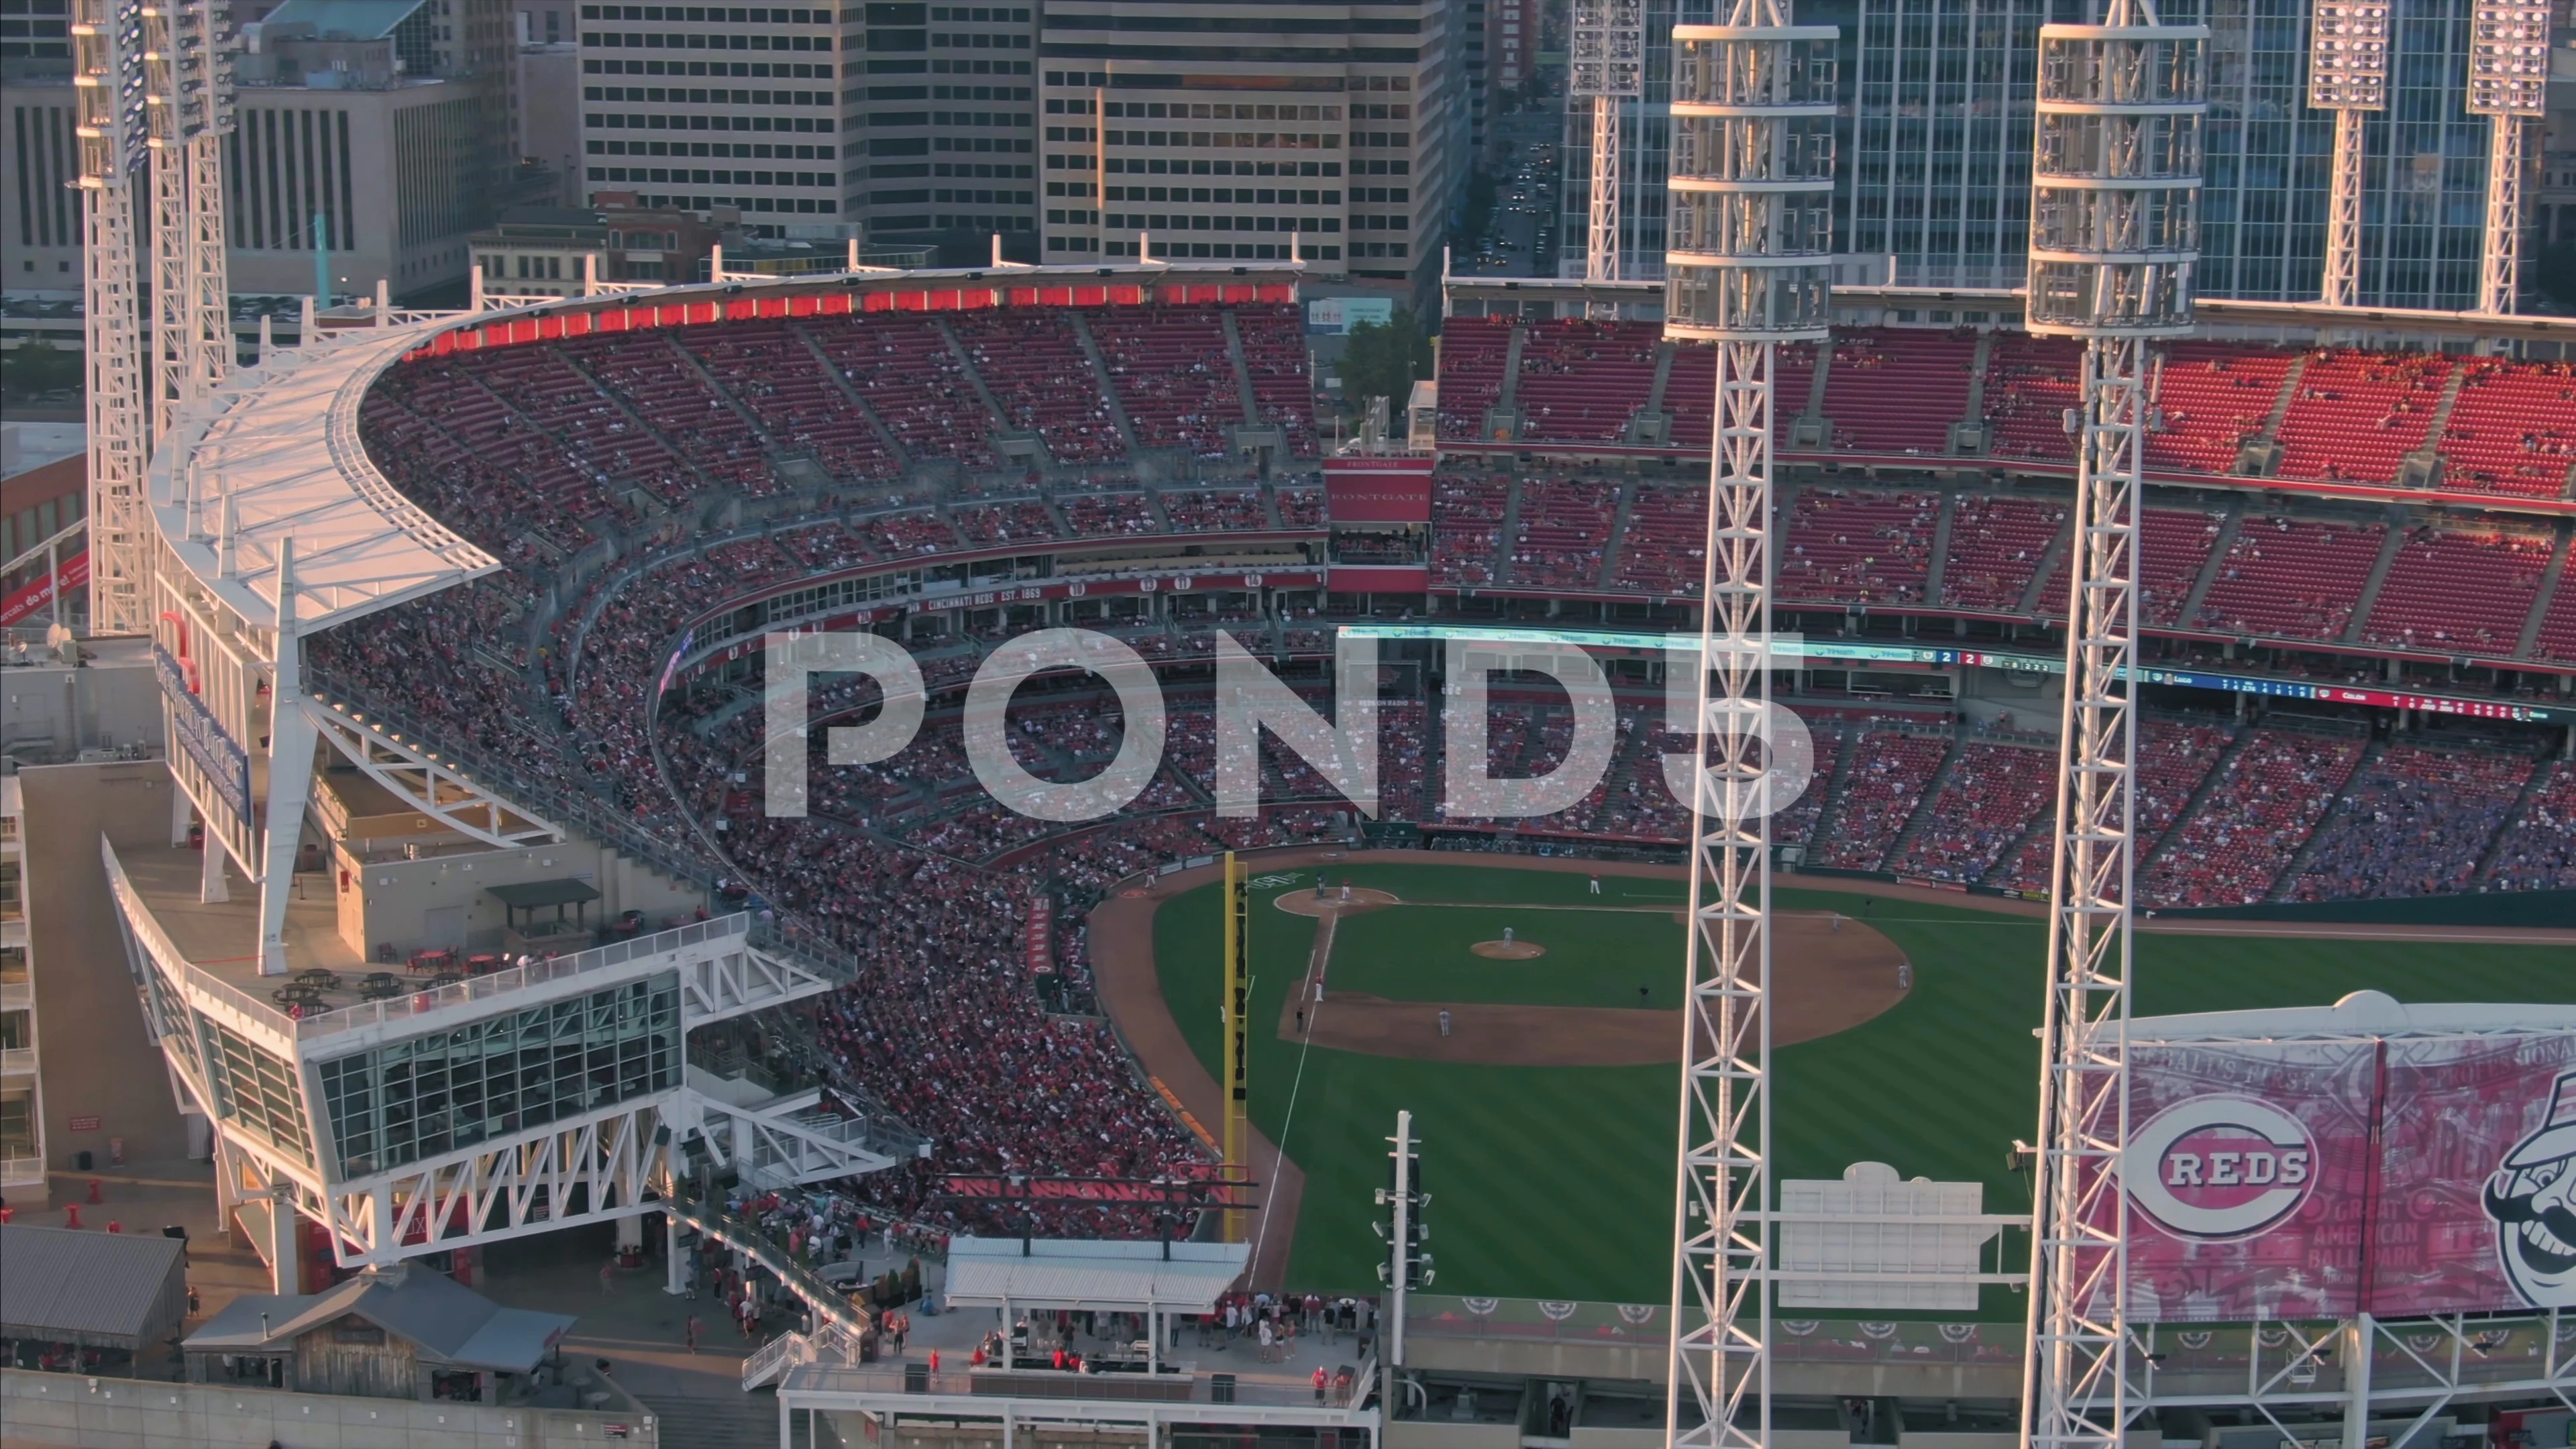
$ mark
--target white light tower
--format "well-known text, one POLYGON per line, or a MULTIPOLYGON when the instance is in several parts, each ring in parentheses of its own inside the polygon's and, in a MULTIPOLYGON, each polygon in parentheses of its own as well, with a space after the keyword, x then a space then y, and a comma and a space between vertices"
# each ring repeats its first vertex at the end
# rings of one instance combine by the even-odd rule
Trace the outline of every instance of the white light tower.
POLYGON ((2127 1139, 2127 1027, 2130 1006, 2135 720, 2121 676, 2135 657, 2146 353, 2150 341, 2192 331, 2207 27, 2161 24, 2151 0, 2109 0, 2103 25, 2044 25, 2040 42, 2026 320, 2030 333, 2083 339, 2079 451, 2049 939, 2023 1437, 2024 1449, 2118 1449, 2140 1401, 2130 1380, 2125 1261, 2126 1205, 2116 1170, 2127 1139))
POLYGON ((1759 1449, 1770 1441, 1771 1258, 1768 968, 1770 895, 1767 718, 1770 706, 1774 361, 1778 343, 1828 337, 1836 27, 1791 25, 1789 0, 1732 0, 1724 24, 1675 27, 1665 335, 1715 344, 1718 361, 1697 689, 1699 733, 1685 768, 1692 783, 1692 881, 1675 1212, 1668 1443, 1700 1449, 1759 1449))
POLYGON ((1585 278, 1589 281, 1617 280, 1620 274, 1621 184, 1623 173, 1622 109, 1626 102, 1643 98, 1644 0, 1573 0, 1568 96, 1575 99, 1590 99, 1593 121, 1585 278))
POLYGON ((2363 115, 2386 109, 2390 7, 2388 0, 2316 0, 2312 14, 2308 103, 2312 109, 2332 111, 2337 117, 2321 299, 2331 306, 2358 306, 2365 154, 2363 115))
POLYGON ((2512 314, 2518 296, 2526 143, 2530 120, 2543 115, 2549 74, 2550 5, 2547 0, 2480 0, 2474 9, 2467 110, 2490 118, 2491 132, 2479 310, 2491 314, 2512 314))
POLYGON ((152 0, 143 7, 149 137, 153 304, 151 438, 156 441, 169 429, 177 409, 211 389, 225 375, 231 346, 220 168, 220 133, 230 122, 229 67, 222 47, 227 23, 221 0, 152 0))
POLYGON ((142 633, 150 622, 150 524, 143 491, 150 441, 146 416, 133 179, 144 168, 149 142, 144 11, 138 0, 75 0, 72 29, 75 47, 75 103, 83 216, 87 456, 91 554, 91 629, 98 634, 142 633))

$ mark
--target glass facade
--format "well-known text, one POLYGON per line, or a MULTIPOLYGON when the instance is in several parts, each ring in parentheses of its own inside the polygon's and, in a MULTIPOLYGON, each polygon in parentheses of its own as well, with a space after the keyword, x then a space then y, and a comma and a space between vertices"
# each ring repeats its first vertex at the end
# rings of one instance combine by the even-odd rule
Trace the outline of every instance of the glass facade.
POLYGON ((198 1021, 218 1117, 281 1152, 310 1165, 314 1158, 299 1085, 293 1064, 255 1045, 219 1023, 199 1016, 198 1021))
POLYGON ((319 1063, 318 1072, 343 1179, 367 1176, 673 1088, 679 1084, 683 1062, 677 974, 669 973, 477 1022, 447 1032, 412 1038, 319 1063))
MULTIPOLYGON (((1839 152, 1834 230, 1842 253, 1895 256, 1904 283, 2018 287, 2025 271, 2037 32, 2042 24, 2093 20, 2088 0, 1810 0, 1795 7, 1796 22, 1843 27, 1842 95, 1847 122, 1839 152)), ((2314 300, 2320 293, 2333 116, 2305 108, 2307 8, 2303 0, 2164 0, 2163 19, 2211 26, 2199 294, 2260 300, 2314 300)), ((2474 306, 2483 216, 2487 124, 2465 112, 2466 55, 2473 0, 2396 0, 2390 110, 2369 116, 2360 289, 2364 306, 2458 309, 2474 306)), ((1625 120, 1636 150, 1623 203, 1625 276, 1660 277, 1666 238, 1663 191, 1670 131, 1668 92, 1674 0, 1648 0, 1649 96, 1625 120)), ((1581 276, 1589 175, 1589 109, 1577 101, 1567 108, 1560 271, 1581 276)), ((1682 20, 1704 21, 1703 7, 1682 6, 1682 20)))
POLYGON ((1896 254, 1901 282, 1926 285, 2016 286, 2025 268, 2038 30, 2044 24, 2085 19, 2076 0, 1864 0, 1845 40, 1852 46, 1846 95, 1853 128, 1840 180, 1848 214, 1846 251, 1862 255, 1896 254))

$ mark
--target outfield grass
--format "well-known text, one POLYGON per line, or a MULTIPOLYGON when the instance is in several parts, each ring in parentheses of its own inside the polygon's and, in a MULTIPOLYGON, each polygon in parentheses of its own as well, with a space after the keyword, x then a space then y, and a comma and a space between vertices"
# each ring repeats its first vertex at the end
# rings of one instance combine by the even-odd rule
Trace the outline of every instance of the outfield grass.
MULTIPOLYGON (((1396 1110, 1413 1110, 1421 1139, 1440 1292, 1660 1303, 1667 1296, 1678 1080, 1675 1067, 1535 1068, 1448 1065, 1301 1048, 1259 1029, 1252 1034, 1252 1118, 1308 1175, 1291 1267, 1292 1282, 1340 1292, 1373 1289, 1382 1246, 1369 1228, 1396 1110)), ((1867 914, 1915 963, 1915 988, 1899 1006, 1848 1033, 1779 1050, 1775 1064, 1774 1144, 1783 1177, 1834 1177, 1855 1160, 1885 1160, 1905 1175, 1984 1182, 1987 1211, 2025 1211, 2029 1188, 2005 1161, 2010 1141, 2033 1133, 2045 922, 1950 906, 1782 891, 1779 906, 1867 914)), ((2411 1001, 2576 1001, 2576 975, 2553 948, 2140 935, 2135 1003, 2140 1014, 2323 1004, 2366 987, 2411 1001)), ((1330 872, 1413 900, 1493 901, 1495 912, 1390 909, 1343 921, 1335 947, 1335 983, 1411 999, 1438 999, 1433 990, 1362 988, 1361 974, 1391 983, 1411 969, 1427 981, 1450 969, 1416 938, 1495 940, 1508 922, 1551 948, 1532 968, 1595 951, 1679 985, 1679 928, 1664 917, 1508 910, 1511 903, 1678 903, 1680 884, 1604 877, 1604 897, 1589 897, 1584 876, 1480 866, 1405 864, 1330 872), (1661 923, 1659 945, 1596 943, 1619 922, 1661 923)), ((1213 1073, 1218 1066, 1218 893, 1213 885, 1163 903, 1156 921, 1164 993, 1191 1044, 1213 1073)), ((1277 887, 1257 891, 1252 915, 1253 1021, 1272 1024, 1309 954, 1316 922, 1269 908, 1277 887)), ((1989 1314, 2018 1313, 2018 1300, 1996 1293, 1989 1314)), ((1506 965, 1467 957, 1481 973, 1506 965)))

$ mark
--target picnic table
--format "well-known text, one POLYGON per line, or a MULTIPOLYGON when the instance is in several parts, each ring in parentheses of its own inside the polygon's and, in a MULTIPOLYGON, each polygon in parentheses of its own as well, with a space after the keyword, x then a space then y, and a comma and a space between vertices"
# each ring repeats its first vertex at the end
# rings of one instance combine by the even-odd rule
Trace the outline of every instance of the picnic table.
POLYGON ((323 1004, 324 998, 320 988, 307 982, 294 981, 274 989, 271 993, 273 1000, 282 1007, 317 1007, 323 1004))
POLYGON ((389 972, 372 972, 365 978, 360 988, 362 998, 370 1001, 387 999, 401 994, 410 989, 400 978, 389 972))
POLYGON ((341 985, 340 977, 336 972, 326 968, 310 968, 296 975, 295 982, 311 986, 321 990, 337 990, 341 985))
POLYGON ((408 960, 408 968, 415 972, 433 973, 452 970, 457 966, 457 953, 450 949, 432 949, 413 953, 408 960))
POLYGON ((496 953, 475 953, 466 959, 466 973, 474 977, 492 973, 503 968, 506 958, 496 953))
POLYGON ((461 972, 449 970, 436 973, 429 979, 427 986, 434 988, 458 983, 466 979, 461 972))

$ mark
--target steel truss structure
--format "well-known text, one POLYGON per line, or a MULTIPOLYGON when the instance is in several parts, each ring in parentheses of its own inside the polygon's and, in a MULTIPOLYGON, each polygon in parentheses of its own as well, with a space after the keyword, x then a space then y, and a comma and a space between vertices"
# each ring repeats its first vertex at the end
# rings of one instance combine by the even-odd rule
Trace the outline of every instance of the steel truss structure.
POLYGON ((88 469, 92 539, 91 628, 100 633, 143 633, 150 625, 152 550, 144 481, 151 449, 172 425, 179 408, 205 395, 229 370, 231 341, 220 148, 231 119, 227 8, 221 0, 79 0, 74 18, 83 209, 85 340, 88 376, 88 469), (147 189, 149 264, 137 233, 137 173, 147 189), (151 317, 147 373, 143 312, 146 276, 151 317))
POLYGON ((2544 114, 2550 64, 2551 7, 2547 0, 2479 0, 2473 11, 2470 54, 2468 112, 2489 117, 2491 128, 2478 310, 2491 315, 2508 315, 2517 309, 2527 158, 2527 138, 2531 122, 2544 114))
POLYGON ((298 704, 311 730, 369 778, 396 796, 406 807, 433 818, 442 826, 499 849, 565 840, 565 831, 488 789, 439 756, 344 707, 306 696, 298 704))
POLYGON ((1642 98, 1645 42, 1643 0, 1573 0, 1568 98, 1590 100, 1592 127, 1585 278, 1592 281, 1618 280, 1621 272, 1621 188, 1625 173, 1623 107, 1642 98))
POLYGON ((2312 109, 2333 111, 2336 118, 2321 299, 2328 305, 2350 307, 2359 305, 2362 196, 2365 178, 2365 113, 2386 110, 2390 13, 2386 0, 2317 0, 2311 15, 2308 103, 2312 109))
POLYGON ((2076 417, 2078 459, 2056 812, 2022 1438, 2027 1449, 2116 1449, 2142 1405, 2127 1322, 2127 1203, 2116 1172, 2128 1135, 2128 1034, 2133 914, 2135 717, 2122 677, 2136 654, 2139 516, 2149 340, 2191 331, 2206 27, 2162 25, 2151 0, 2111 0, 2104 25, 2045 25, 2040 35, 2027 316, 2030 332, 2086 341, 2076 417))
POLYGON ((1666 336, 1715 342, 1719 362, 1696 686, 1697 717, 1691 757, 1692 865, 1675 1202, 1667 1441, 1710 1449, 1768 1445, 1771 1413, 1771 1184, 1769 1046, 1771 736, 1773 387, 1777 344, 1828 336, 1836 27, 1791 25, 1787 0, 1735 0, 1724 24, 1675 26, 1666 336))
POLYGON ((145 41, 141 7, 132 0, 75 0, 72 19, 75 54, 75 102, 83 215, 88 510, 92 523, 91 628, 98 633, 140 633, 149 617, 150 521, 144 494, 149 445, 143 370, 142 301, 131 181, 144 166, 149 131, 143 102, 145 41))

